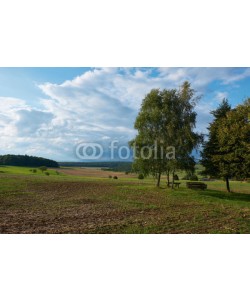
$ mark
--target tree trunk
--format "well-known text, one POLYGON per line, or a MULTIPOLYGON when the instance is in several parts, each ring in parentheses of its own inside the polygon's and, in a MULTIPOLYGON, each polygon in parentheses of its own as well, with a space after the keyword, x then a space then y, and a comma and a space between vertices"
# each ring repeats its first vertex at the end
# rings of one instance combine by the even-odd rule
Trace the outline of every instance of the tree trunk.
POLYGON ((172 176, 173 176, 172 181, 172 189, 174 189, 174 179, 175 171, 173 171, 172 176))
POLYGON ((160 185, 161 173, 162 172, 159 172, 157 182, 157 187, 161 186, 160 185))
POLYGON ((229 192, 232 192, 230 190, 229 179, 226 175, 225 181, 226 179, 226 185, 228 193, 229 192))
POLYGON ((170 187, 170 172, 168 169, 167 174, 167 186, 170 187))

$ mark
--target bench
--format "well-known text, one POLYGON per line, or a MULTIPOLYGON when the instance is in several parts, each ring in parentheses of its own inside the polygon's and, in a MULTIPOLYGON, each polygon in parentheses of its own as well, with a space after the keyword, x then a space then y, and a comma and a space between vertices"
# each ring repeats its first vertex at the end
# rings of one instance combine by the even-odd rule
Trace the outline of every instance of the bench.
POLYGON ((186 184, 187 188, 192 189, 201 189, 203 190, 207 189, 207 184, 206 184, 202 182, 187 182, 186 184))
POLYGON ((178 182, 174 182, 174 185, 178 187, 176 188, 179 188, 179 185, 182 183, 178 182))
MULTIPOLYGON (((178 182, 174 182, 174 186, 176 187, 176 185, 178 189, 180 187, 178 186, 182 183, 178 182)), ((169 188, 172 184, 172 182, 169 182, 169 185, 168 182, 165 183, 168 185, 169 188)))

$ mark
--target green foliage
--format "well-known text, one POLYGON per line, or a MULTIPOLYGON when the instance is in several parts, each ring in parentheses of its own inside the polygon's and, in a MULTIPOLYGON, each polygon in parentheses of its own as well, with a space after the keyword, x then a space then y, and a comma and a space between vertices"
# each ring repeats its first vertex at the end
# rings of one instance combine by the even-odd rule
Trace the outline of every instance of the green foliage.
POLYGON ((250 112, 250 101, 238 106, 226 115, 226 117, 220 120, 220 125, 217 132, 218 138, 219 151, 212 158, 213 162, 219 165, 220 174, 224 177, 228 176, 229 177, 245 178, 250 176, 250 124, 248 120, 248 116, 250 112))
POLYGON ((184 180, 198 181, 198 176, 194 174, 188 173, 181 179, 184 180))
POLYGON ((113 179, 118 179, 118 177, 117 176, 113 176, 113 179))
POLYGON ((60 167, 59 166, 57 162, 49 159, 46 159, 41 157, 37 157, 25 155, 16 155, 6 154, 8 155, 4 155, 0 156, 0 165, 18 166, 31 167, 38 167, 42 165, 49 167, 56 168, 60 167))
POLYGON ((196 121, 196 113, 194 110, 198 97, 195 97, 195 93, 188 82, 184 82, 180 89, 165 89, 161 91, 158 89, 153 89, 143 100, 141 109, 136 119, 134 126, 138 131, 136 138, 129 143, 134 150, 135 160, 133 166, 133 170, 138 173, 142 173, 146 175, 150 174, 158 179, 157 186, 159 186, 161 175, 170 171, 175 172, 176 169, 194 169, 195 162, 191 154, 192 150, 198 145, 202 137, 198 134, 194 132, 196 121))
MULTIPOLYGON (((228 192, 229 190, 230 192, 229 179, 235 177, 241 179, 246 178, 250 176, 250 124, 249 120, 250 108, 250 101, 249 99, 243 104, 238 106, 234 109, 227 111, 223 118, 222 113, 218 114, 219 118, 212 123, 210 127, 210 139, 205 146, 203 153, 203 158, 202 162, 206 169, 207 174, 214 175, 215 171, 218 176, 225 178, 228 192)), ((224 101, 224 106, 226 105, 224 101)))
POLYGON ((41 166, 40 168, 39 166, 39 170, 43 172, 47 170, 47 167, 45 166, 41 166))
POLYGON ((202 175, 218 176, 219 172, 219 168, 217 163, 215 163, 212 159, 212 157, 218 153, 219 149, 219 143, 218 138, 217 131, 220 125, 219 123, 220 119, 225 117, 227 113, 231 110, 231 106, 229 104, 227 99, 223 99, 222 103, 221 103, 217 109, 211 112, 211 113, 214 117, 214 119, 212 123, 211 122, 208 128, 209 132, 207 140, 203 144, 203 150, 201 153, 201 164, 205 167, 205 171, 204 169, 202 175))
POLYGON ((188 177, 190 178, 188 180, 194 181, 198 181, 198 179, 197 175, 194 174, 188 177))
POLYGON ((140 180, 144 179, 144 175, 143 174, 139 174, 138 176, 138 180, 139 178, 140 180))
POLYGON ((51 174, 48 172, 44 172, 45 175, 49 176, 51 174))

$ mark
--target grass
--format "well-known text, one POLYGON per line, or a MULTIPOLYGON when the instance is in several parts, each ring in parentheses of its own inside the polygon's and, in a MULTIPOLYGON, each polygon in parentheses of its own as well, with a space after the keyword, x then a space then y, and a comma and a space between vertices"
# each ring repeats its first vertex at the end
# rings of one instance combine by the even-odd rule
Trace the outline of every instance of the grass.
POLYGON ((186 189, 184 180, 179 189, 174 190, 167 188, 164 180, 160 188, 156 188, 153 179, 140 180, 128 177, 115 180, 105 178, 93 177, 78 176, 63 174, 57 175, 55 171, 49 170, 51 176, 46 176, 40 171, 34 174, 30 172, 30 168, 10 167, 0 167, 0 171, 5 169, 4 173, 0 172, 0 232, 5 233, 250 233, 250 183, 232 182, 232 189, 235 193, 225 193, 225 183, 221 181, 208 182, 208 189, 204 191, 186 189))
MULTIPOLYGON (((37 176, 41 175, 46 176, 39 168, 23 167, 9 166, 0 166, 0 174, 4 174, 27 175, 37 176), (31 172, 34 168, 36 171, 36 173, 31 172)), ((56 172, 56 170, 52 170, 48 170, 50 174, 51 175, 58 175, 56 172)))

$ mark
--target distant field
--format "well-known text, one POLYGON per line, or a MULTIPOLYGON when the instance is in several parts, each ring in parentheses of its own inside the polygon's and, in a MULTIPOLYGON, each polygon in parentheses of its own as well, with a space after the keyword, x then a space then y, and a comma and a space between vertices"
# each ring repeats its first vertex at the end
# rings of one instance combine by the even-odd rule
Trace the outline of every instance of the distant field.
POLYGON ((106 178, 109 176, 116 176, 119 178, 136 178, 137 176, 133 174, 130 174, 126 175, 125 172, 116 172, 107 170, 103 170, 100 168, 76 168, 78 167, 74 168, 69 167, 67 168, 60 168, 59 172, 66 175, 82 176, 87 177, 93 177, 106 178))
POLYGON ((225 192, 225 183, 221 181, 207 182, 209 190, 203 191, 188 190, 185 186, 185 182, 181 181, 180 189, 172 190, 166 187, 165 178, 163 178, 161 188, 156 188, 153 179, 138 180, 135 175, 128 175, 124 173, 105 171, 99 169, 79 168, 62 168, 58 170, 48 170, 49 177, 40 171, 32 173, 29 168, 13 167, 0 167, 0 233, 7 233, 250 233, 250 183, 231 182, 233 193, 229 194, 225 192), (118 180, 107 178, 114 175, 118 176, 118 180))

